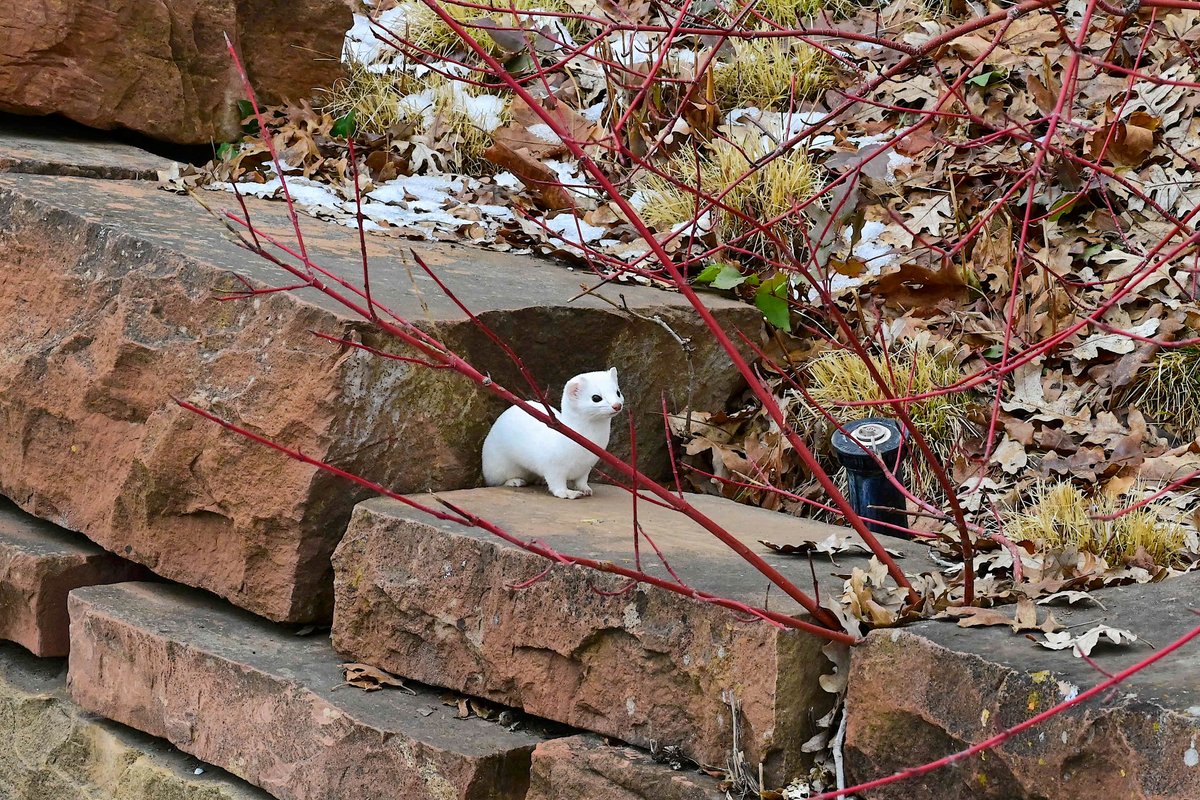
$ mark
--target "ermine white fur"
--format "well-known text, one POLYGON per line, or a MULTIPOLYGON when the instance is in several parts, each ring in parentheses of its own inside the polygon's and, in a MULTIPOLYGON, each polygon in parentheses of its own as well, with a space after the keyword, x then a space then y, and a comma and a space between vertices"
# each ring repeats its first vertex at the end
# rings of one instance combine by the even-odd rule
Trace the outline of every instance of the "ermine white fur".
MULTIPOLYGON (((482 450, 483 475, 487 485, 523 486, 532 482, 544 482, 555 497, 573 499, 593 494, 588 482, 589 473, 598 461, 598 457, 517 407, 506 409, 493 425, 484 442, 482 450)), ((570 379, 563 390, 561 411, 539 404, 560 421, 603 449, 608 445, 612 418, 623 409, 623 397, 618 385, 616 368, 607 371, 583 373, 570 379)))

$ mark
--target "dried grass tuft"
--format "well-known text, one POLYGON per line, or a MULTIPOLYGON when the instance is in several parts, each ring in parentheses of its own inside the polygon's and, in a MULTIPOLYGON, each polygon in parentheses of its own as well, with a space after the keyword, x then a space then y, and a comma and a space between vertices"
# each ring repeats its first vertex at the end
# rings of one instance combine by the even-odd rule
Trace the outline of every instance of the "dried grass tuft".
MULTIPOLYGON (((661 167, 662 171, 688 187, 697 187, 702 197, 657 175, 647 173, 639 182, 639 189, 645 199, 640 212, 647 223, 659 230, 666 231, 692 220, 707 198, 722 196, 721 202, 757 223, 782 218, 771 230, 784 241, 790 241, 799 231, 801 221, 793 210, 796 205, 812 197, 820 185, 820 173, 802 149, 792 150, 756 167, 751 164, 766 154, 765 148, 742 149, 727 141, 715 140, 699 160, 692 154, 676 154, 661 167)), ((712 214, 712 228, 721 242, 737 242, 740 247, 762 251, 768 242, 760 235, 751 235, 752 224, 735 213, 716 207, 712 214)))
POLYGON ((358 130, 367 134, 382 135, 406 124, 414 124, 418 118, 401 105, 402 98, 419 89, 416 79, 406 72, 399 70, 382 73, 373 72, 365 65, 352 61, 348 67, 346 76, 337 80, 330 88, 321 91, 317 99, 319 109, 339 118, 353 112, 358 130))
POLYGON ((722 108, 756 107, 764 109, 785 110, 795 106, 797 102, 834 82, 833 60, 824 52, 810 45, 789 42, 776 38, 734 40, 732 56, 715 64, 713 76, 715 93, 722 108))
MULTIPOLYGON (((1035 541, 1048 551, 1074 550, 1098 555, 1111 564, 1123 563, 1143 550, 1157 565, 1168 566, 1175 563, 1186 547, 1187 535, 1185 528, 1165 514, 1165 508, 1152 503, 1108 521, 1093 517, 1112 515, 1123 507, 1122 496, 1103 495, 1090 498, 1069 482, 1042 485, 1034 494, 1032 502, 1024 509, 1009 515, 1005 529, 1010 539, 1035 541)), ((1126 502, 1135 502, 1130 496, 1126 502)))
POLYGON ((1127 396, 1127 402, 1136 406, 1150 420, 1170 427, 1185 437, 1190 437, 1200 425, 1200 345, 1163 350, 1149 368, 1141 372, 1127 396))

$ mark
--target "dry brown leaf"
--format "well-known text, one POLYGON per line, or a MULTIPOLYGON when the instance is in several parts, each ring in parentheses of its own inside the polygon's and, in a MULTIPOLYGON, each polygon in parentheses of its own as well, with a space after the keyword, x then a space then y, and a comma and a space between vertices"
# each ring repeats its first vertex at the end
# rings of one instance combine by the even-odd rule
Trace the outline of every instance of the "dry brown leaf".
POLYGON ((368 692, 376 691, 388 687, 397 688, 409 694, 416 695, 415 691, 406 686, 402 679, 387 672, 367 664, 359 663, 345 663, 340 665, 343 670, 344 683, 339 685, 347 685, 362 689, 368 692))
POLYGON ((1155 144, 1155 133, 1161 125, 1160 119, 1144 112, 1134 112, 1125 120, 1113 121, 1100 127, 1090 134, 1089 154, 1091 158, 1104 160, 1111 164, 1125 166, 1139 166, 1147 159, 1155 144))
POLYGON ((544 164, 523 151, 515 150, 498 141, 484 151, 483 157, 490 162, 513 173, 525 185, 544 208, 550 211, 572 209, 575 205, 556 173, 544 164))

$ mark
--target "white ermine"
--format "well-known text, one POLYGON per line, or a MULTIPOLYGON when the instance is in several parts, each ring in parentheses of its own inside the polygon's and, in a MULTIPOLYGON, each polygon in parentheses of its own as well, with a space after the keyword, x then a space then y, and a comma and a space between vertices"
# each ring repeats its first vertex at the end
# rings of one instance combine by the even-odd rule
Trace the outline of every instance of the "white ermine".
MULTIPOLYGON (((511 407, 500 416, 489 431, 482 448, 482 465, 485 482, 488 486, 504 485, 518 487, 531 482, 544 482, 555 497, 573 499, 593 494, 588 482, 589 473, 598 461, 598 457, 517 407, 511 407)), ((608 447, 611 419, 623 409, 623 398, 618 386, 616 368, 607 371, 583 373, 570 379, 563 389, 561 412, 550 407, 549 412, 564 424, 602 448, 608 447)))

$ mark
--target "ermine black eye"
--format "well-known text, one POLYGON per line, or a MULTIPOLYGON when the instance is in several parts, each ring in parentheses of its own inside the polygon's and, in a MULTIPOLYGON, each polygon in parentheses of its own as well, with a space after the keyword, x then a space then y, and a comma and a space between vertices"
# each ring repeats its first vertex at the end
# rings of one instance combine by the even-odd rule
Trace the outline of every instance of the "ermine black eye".
POLYGON ((594 402, 601 402, 602 398, 599 394, 595 394, 590 398, 594 402))
POLYGON ((619 399, 623 397, 622 393, 619 390, 616 394, 619 399))

